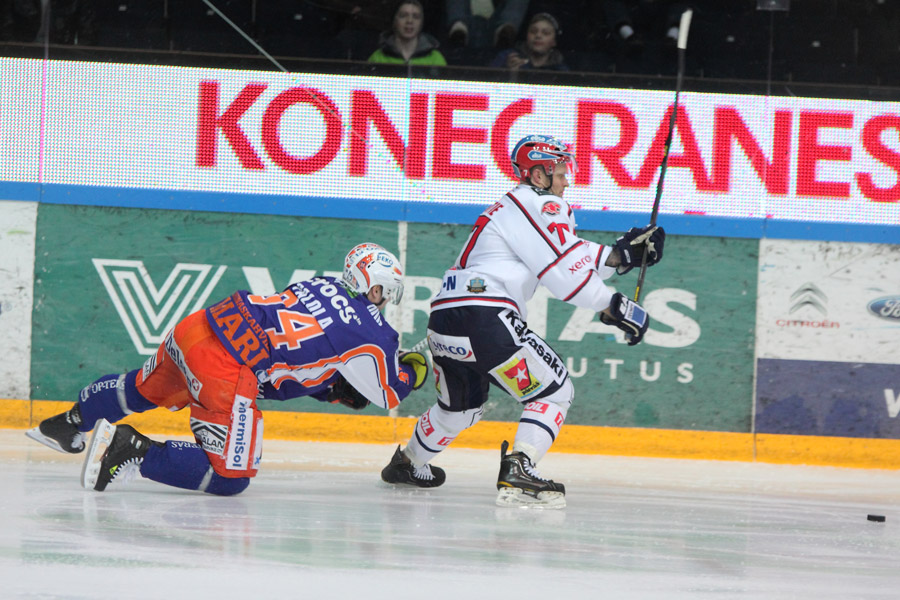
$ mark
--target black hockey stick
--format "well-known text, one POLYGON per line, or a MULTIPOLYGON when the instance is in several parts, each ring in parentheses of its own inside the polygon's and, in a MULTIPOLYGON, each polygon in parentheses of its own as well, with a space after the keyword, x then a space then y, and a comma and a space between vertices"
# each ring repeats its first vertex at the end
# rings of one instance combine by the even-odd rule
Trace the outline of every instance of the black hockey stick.
MULTIPOLYGON (((664 154, 661 164, 655 199, 651 214, 650 225, 655 225, 659 210, 671 144, 675 127, 678 107, 679 95, 681 90, 685 65, 685 57, 688 34, 693 10, 687 10, 681 15, 677 45, 678 61, 674 104, 670 116, 664 154)), ((649 250, 645 244, 641 267, 639 273, 633 301, 638 302, 640 298, 641 290, 645 277, 649 250)))

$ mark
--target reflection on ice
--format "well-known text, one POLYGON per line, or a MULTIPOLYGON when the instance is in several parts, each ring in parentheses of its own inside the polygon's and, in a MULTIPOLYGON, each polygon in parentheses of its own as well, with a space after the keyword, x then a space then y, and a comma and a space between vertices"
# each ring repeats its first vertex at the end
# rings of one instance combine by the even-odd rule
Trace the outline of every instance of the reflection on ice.
POLYGON ((26 439, 20 430, 0 430, 2 472, 0 546, 0 571, 4 576, 3 598, 195 598, 199 596, 252 597, 491 598, 512 593, 531 597, 624 598, 893 598, 899 583, 900 530, 897 526, 900 477, 894 472, 697 461, 684 461, 550 454, 541 467, 568 487, 568 507, 563 510, 504 509, 494 506, 497 452, 451 449, 439 458, 449 477, 445 486, 432 490, 398 489, 380 482, 378 472, 393 449, 387 446, 268 442, 262 471, 243 495, 223 498, 185 492, 140 481, 101 493, 84 491, 78 484, 80 457, 61 456, 26 439), (887 516, 883 524, 866 520, 873 513, 887 516))

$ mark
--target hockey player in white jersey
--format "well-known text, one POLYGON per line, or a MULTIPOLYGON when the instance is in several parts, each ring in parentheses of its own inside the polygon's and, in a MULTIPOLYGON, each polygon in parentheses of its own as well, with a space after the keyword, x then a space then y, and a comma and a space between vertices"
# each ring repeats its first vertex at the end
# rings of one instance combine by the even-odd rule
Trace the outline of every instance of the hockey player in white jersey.
POLYGON ((527 327, 526 303, 541 283, 562 301, 599 312, 601 321, 622 329, 630 346, 639 343, 648 327, 648 316, 641 306, 620 293, 613 293, 602 281, 615 273, 623 274, 641 265, 646 246, 648 267, 661 261, 665 234, 661 227, 633 228, 609 246, 582 239, 576 233, 573 211, 563 198, 568 174, 577 168, 572 153, 566 144, 551 136, 531 135, 519 140, 511 154, 513 169, 521 183, 480 215, 454 266, 445 273, 441 289, 432 300, 427 339, 433 356, 437 402, 421 416, 405 449, 398 447, 390 463, 382 470, 382 479, 389 483, 437 488, 447 477, 443 470, 428 463, 463 431, 480 421, 490 384, 500 387, 523 406, 511 453, 507 441, 502 443, 497 504, 503 506, 532 505, 557 508, 565 506, 565 486, 541 476, 535 467, 556 439, 574 397, 574 389, 564 362, 546 341, 527 327))

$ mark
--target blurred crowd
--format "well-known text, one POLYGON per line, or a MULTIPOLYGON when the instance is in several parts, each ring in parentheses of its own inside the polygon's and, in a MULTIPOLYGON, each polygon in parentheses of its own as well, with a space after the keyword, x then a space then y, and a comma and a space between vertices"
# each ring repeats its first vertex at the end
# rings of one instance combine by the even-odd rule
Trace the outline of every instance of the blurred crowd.
POLYGON ((415 65, 649 75, 672 75, 676 67, 675 51, 680 15, 687 9, 694 10, 686 75, 696 77, 886 86, 900 86, 900 0, 569 0, 565 2, 544 0, 242 0, 0 0, 0 43, 69 45, 96 48, 225 55, 258 55, 261 49, 276 58, 350 61, 415 65))

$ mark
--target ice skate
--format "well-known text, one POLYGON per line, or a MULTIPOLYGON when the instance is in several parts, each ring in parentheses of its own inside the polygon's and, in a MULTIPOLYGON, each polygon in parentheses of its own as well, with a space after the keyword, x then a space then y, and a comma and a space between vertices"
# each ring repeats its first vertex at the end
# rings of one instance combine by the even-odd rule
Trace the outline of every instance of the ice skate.
POLYGON ((520 451, 507 454, 508 442, 504 441, 501 446, 501 464, 497 483, 498 493, 496 501, 497 506, 548 508, 562 508, 566 506, 564 485, 542 477, 537 471, 529 457, 520 451))
POLYGON ((82 472, 82 485, 87 489, 102 491, 113 481, 126 483, 139 475, 140 466, 153 441, 138 432, 129 425, 114 426, 104 419, 98 421, 91 439, 82 472))
POLYGON ((383 481, 393 484, 405 484, 425 488, 438 487, 444 483, 446 476, 443 469, 426 464, 421 467, 415 467, 398 446, 389 464, 383 469, 381 474, 383 481))
POLYGON ((78 427, 82 422, 80 407, 77 403, 70 410, 44 420, 36 427, 26 431, 27 436, 57 451, 65 453, 79 453, 84 450, 86 433, 79 431, 78 427))

